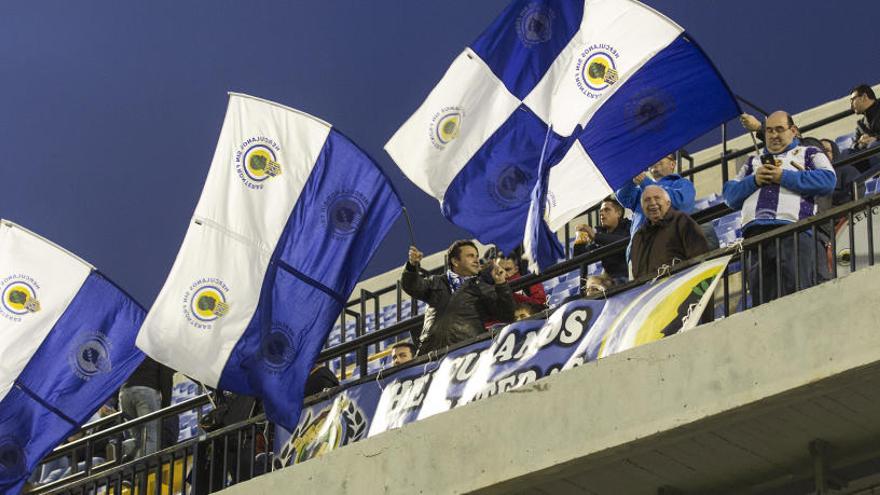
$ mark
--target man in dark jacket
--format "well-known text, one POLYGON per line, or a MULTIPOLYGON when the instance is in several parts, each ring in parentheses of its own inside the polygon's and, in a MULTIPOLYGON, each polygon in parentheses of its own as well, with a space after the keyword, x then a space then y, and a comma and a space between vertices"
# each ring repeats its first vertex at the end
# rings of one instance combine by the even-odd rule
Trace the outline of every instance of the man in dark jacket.
MULTIPOLYGON (((624 217, 625 209, 615 198, 609 197, 602 202, 599 211, 599 227, 595 229, 585 224, 580 225, 576 228, 578 233, 574 244, 573 255, 577 256, 624 239, 629 239, 631 224, 630 220, 624 217)), ((605 272, 612 278, 616 284, 627 280, 629 273, 625 250, 618 254, 607 256, 601 260, 605 272)), ((581 278, 585 280, 588 274, 585 266, 581 268, 581 278)))
POLYGON ((683 261, 709 251, 708 244, 698 224, 686 214, 672 209, 669 195, 661 186, 648 186, 642 191, 641 205, 648 222, 632 238, 632 257, 634 278, 638 278, 647 275, 656 275, 659 267, 669 265, 676 261, 683 261))
POLYGON ((419 346, 419 356, 468 339, 484 332, 484 323, 491 319, 507 322, 513 321, 514 303, 510 287, 506 282, 506 274, 502 268, 490 262, 481 274, 479 259, 479 254, 475 244, 470 241, 460 240, 453 243, 447 253, 448 270, 443 274, 426 277, 419 272, 419 264, 423 255, 416 247, 410 246, 408 260, 401 278, 402 289, 409 295, 428 304, 419 346))

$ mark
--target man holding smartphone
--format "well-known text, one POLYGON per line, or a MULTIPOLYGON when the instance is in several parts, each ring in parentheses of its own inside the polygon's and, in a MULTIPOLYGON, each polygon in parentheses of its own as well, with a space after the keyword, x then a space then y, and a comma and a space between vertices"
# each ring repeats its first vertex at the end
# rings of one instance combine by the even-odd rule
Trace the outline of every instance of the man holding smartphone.
MULTIPOLYGON (((816 198, 832 193, 836 182, 836 176, 829 160, 821 149, 802 145, 796 136, 797 130, 790 115, 778 110, 766 118, 764 126, 767 150, 762 155, 749 157, 735 178, 723 185, 724 200, 732 209, 741 210, 744 238, 751 238, 787 224, 799 221, 816 214, 816 198)), ((753 305, 757 305, 815 284, 817 270, 816 241, 808 231, 798 233, 797 254, 795 258, 794 235, 781 240, 779 253, 783 294, 777 294, 777 255, 774 240, 762 244, 761 271, 763 275, 759 280, 757 253, 749 253, 749 282, 753 305), (796 279, 800 280, 799 287, 795 287, 796 279)))

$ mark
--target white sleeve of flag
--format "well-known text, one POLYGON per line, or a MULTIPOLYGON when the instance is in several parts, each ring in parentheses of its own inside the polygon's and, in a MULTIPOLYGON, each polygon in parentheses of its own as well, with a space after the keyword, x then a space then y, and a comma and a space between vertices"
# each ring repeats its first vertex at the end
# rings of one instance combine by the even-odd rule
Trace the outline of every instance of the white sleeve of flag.
POLYGON ((330 125, 312 116, 278 104, 246 95, 230 94, 228 109, 212 163, 195 213, 196 217, 206 218, 269 249, 274 247, 306 182, 330 132, 330 125), (262 156, 264 169, 255 172, 248 161, 255 156, 262 156), (276 166, 271 175, 264 171, 276 166))
POLYGON ((93 267, 43 238, 9 222, 0 221, 0 372, 0 401, 7 394, 14 381, 20 374, 77 293, 93 267))
POLYGON ((520 101, 507 90, 504 85, 478 55, 468 48, 454 61, 444 76, 420 107, 389 140, 384 148, 410 180, 428 194, 439 200, 443 200, 446 189, 459 172, 483 145, 520 105, 520 101))
POLYGON ((580 142, 576 140, 561 161, 550 170, 547 205, 545 209, 545 220, 552 231, 558 231, 568 222, 587 209, 596 204, 614 191, 610 186, 584 149, 580 142))
POLYGON ((138 347, 155 359, 209 386, 216 386, 229 355, 250 321, 258 304, 262 283, 272 253, 244 239, 227 232, 209 220, 197 219, 192 222, 167 280, 143 324, 136 343, 138 347))

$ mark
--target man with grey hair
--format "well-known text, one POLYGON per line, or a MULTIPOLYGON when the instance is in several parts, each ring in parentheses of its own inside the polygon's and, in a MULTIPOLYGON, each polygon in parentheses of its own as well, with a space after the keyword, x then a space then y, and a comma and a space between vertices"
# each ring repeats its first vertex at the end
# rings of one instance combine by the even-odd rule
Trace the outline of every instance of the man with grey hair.
POLYGON ((656 185, 649 185, 643 189, 641 197, 641 206, 647 221, 636 233, 632 240, 632 267, 634 279, 647 275, 655 276, 660 267, 685 260, 709 251, 709 246, 698 224, 685 213, 673 209, 670 196, 664 188, 656 185))

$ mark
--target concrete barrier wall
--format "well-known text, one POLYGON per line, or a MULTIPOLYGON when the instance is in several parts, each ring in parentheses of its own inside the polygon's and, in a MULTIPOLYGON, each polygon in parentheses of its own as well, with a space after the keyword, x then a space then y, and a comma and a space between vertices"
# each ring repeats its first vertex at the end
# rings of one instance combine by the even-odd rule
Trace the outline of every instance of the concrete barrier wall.
POLYGON ((573 464, 606 463, 629 445, 689 425, 726 417, 730 411, 747 411, 759 402, 864 366, 880 363, 880 310, 876 294, 880 293, 880 268, 873 267, 711 324, 546 378, 525 387, 456 409, 345 447, 320 458, 231 487, 222 493, 240 494, 311 493, 462 493, 474 491, 503 492, 526 489, 573 464))

